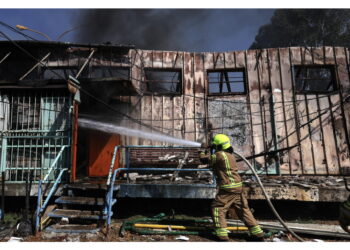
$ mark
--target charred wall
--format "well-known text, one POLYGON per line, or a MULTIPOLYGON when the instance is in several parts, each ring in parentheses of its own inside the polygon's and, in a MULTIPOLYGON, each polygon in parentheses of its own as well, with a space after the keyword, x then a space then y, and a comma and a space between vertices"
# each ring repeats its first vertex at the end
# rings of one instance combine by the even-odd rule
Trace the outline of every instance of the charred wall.
MULTIPOLYGON (((340 175, 343 170, 350 168, 349 155, 349 112, 347 98, 349 94, 349 52, 348 48, 331 47, 307 48, 302 47, 241 51, 218 53, 199 53, 135 50, 130 50, 132 82, 142 88, 145 68, 162 69, 181 69, 183 90, 181 95, 165 95, 149 94, 125 96, 119 98, 131 104, 130 115, 153 127, 156 130, 180 138, 207 143, 213 133, 225 133, 231 136, 235 149, 247 156, 268 152, 276 152, 251 159, 261 172, 276 174, 309 175, 340 175), (334 67, 337 89, 328 93, 297 93, 293 66, 314 66, 321 65, 334 67), (243 69, 246 77, 246 94, 234 94, 212 95, 208 94, 208 71, 220 69, 243 69)), ((166 145, 166 144, 130 137, 124 137, 124 144, 166 145)))

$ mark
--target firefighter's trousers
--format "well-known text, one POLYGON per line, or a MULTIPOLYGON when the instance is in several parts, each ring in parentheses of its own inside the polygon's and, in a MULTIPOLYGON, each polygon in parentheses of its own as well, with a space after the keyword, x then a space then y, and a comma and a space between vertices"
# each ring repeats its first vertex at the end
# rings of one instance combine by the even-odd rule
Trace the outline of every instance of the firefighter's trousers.
POLYGON ((247 200, 244 196, 241 188, 232 191, 228 191, 223 189, 219 189, 215 199, 212 203, 211 207, 212 209, 212 216, 215 229, 223 228, 227 228, 226 215, 228 210, 233 208, 238 218, 248 227, 251 234, 260 237, 263 235, 263 232, 255 219, 248 206, 247 200))

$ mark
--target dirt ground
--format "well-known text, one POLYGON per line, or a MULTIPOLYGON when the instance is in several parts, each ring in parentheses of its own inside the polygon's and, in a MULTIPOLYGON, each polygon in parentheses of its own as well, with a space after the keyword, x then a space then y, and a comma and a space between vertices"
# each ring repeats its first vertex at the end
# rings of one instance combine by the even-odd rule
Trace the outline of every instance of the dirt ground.
MULTIPOLYGON (((107 242, 176 242, 180 242, 185 240, 177 239, 180 235, 142 235, 126 230, 124 236, 120 236, 120 229, 122 225, 122 221, 120 220, 113 221, 108 236, 106 233, 106 229, 102 229, 99 233, 95 233, 73 234, 41 232, 37 233, 37 235, 25 237, 22 241, 27 242, 107 242)), ((216 241, 214 237, 210 235, 182 235, 188 238, 185 242, 214 242, 216 241)), ((266 239, 267 242, 279 241, 286 242, 298 241, 289 235, 286 234, 282 236, 283 237, 274 235, 271 237, 266 239)), ((244 242, 249 241, 248 236, 242 235, 230 235, 230 242, 244 242)), ((313 239, 321 239, 316 237, 302 237, 306 241, 316 241, 313 239)), ((332 241, 345 241, 347 240, 333 239, 324 239, 320 240, 327 242, 332 241)), ((323 223, 331 225, 335 223, 334 221, 323 221, 323 223)), ((6 237, 0 240, 3 242, 9 241, 10 237, 6 237)))

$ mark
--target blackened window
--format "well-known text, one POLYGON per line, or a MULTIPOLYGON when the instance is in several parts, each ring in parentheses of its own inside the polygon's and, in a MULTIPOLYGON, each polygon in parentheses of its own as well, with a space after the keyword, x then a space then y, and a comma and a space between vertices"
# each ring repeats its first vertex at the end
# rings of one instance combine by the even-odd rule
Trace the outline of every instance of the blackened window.
POLYGON ((165 95, 170 94, 181 94, 182 90, 182 77, 181 70, 174 70, 152 69, 145 69, 145 73, 146 93, 159 94, 165 95))
POLYGON ((246 94, 245 74, 244 70, 216 70, 214 71, 208 71, 208 86, 209 84, 208 93, 211 94, 246 94))
POLYGON ((335 74, 335 70, 333 66, 294 66, 295 88, 296 92, 305 94, 306 93, 325 93, 332 92, 337 90, 337 86, 335 74))

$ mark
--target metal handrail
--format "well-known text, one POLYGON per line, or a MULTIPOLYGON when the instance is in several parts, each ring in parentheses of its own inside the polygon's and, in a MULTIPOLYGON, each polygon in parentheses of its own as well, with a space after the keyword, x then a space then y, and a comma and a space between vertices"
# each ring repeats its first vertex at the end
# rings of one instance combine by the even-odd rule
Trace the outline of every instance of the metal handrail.
POLYGON ((49 176, 51 173, 51 172, 57 164, 59 158, 62 156, 63 152, 67 147, 65 144, 63 147, 62 145, 62 147, 54 160, 51 165, 50 168, 49 168, 47 173, 43 180, 43 182, 47 182, 47 180, 49 176))
POLYGON ((38 194, 37 203, 35 231, 37 232, 40 230, 41 220, 41 215, 45 210, 48 203, 52 196, 55 194, 57 187, 58 186, 60 182, 64 172, 68 170, 67 168, 61 170, 50 191, 45 200, 43 205, 41 205, 42 201, 42 185, 43 181, 41 180, 39 181, 38 188, 38 194))
POLYGON ((107 182, 108 191, 106 195, 105 201, 106 205, 105 206, 105 210, 107 214, 106 222, 107 226, 107 233, 108 235, 111 219, 111 214, 113 198, 114 184, 116 176, 116 175, 115 171, 113 174, 113 169, 114 167, 117 154, 118 150, 121 147, 119 146, 115 146, 113 154, 111 161, 107 182))
MULTIPOLYGON (((115 162, 118 150, 121 148, 129 149, 127 148, 190 148, 192 147, 172 146, 137 146, 139 145, 131 146, 133 145, 127 146, 123 146, 117 145, 119 146, 115 146, 114 151, 112 158, 108 177, 107 181, 108 191, 106 195, 106 199, 105 201, 106 205, 105 208, 105 212, 107 213, 106 217, 107 235, 110 227, 111 219, 111 214, 113 198, 114 186, 115 180, 118 173, 122 171, 130 172, 133 171, 156 171, 154 172, 161 171, 172 171, 187 172, 208 171, 212 172, 212 169, 189 169, 167 168, 129 168, 129 153, 127 156, 127 168, 119 168, 113 171, 113 169, 115 162)), ((208 187, 216 187, 216 180, 213 175, 213 184, 209 184, 208 187)))
POLYGON ((113 172, 113 168, 115 163, 115 161, 117 154, 118 150, 120 146, 115 146, 111 162, 108 176, 107 181, 106 185, 107 184, 108 187, 110 184, 110 180, 113 172))

